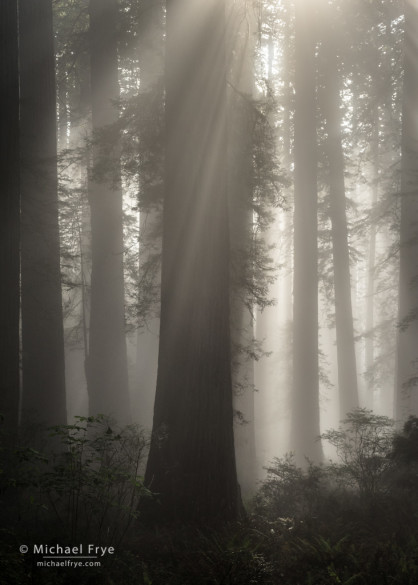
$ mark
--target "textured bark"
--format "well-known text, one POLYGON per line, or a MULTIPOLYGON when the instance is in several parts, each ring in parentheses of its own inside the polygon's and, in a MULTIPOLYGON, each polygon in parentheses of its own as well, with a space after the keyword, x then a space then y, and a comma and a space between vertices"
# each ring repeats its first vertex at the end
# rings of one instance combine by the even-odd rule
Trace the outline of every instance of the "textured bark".
POLYGON ((315 14, 311 0, 297 0, 295 8, 295 76, 294 169, 294 282, 293 331, 293 398, 291 444, 299 461, 303 463, 305 454, 315 461, 321 459, 322 453, 320 443, 316 440, 320 433, 318 353, 318 261, 317 228, 317 168, 316 115, 315 42, 313 25, 315 14))
MULTIPOLYGON (((141 206, 139 217, 140 224, 139 243, 139 307, 144 294, 144 288, 152 298, 150 311, 146 319, 146 326, 143 328, 143 315, 139 315, 140 321, 137 336, 137 360, 136 367, 138 391, 138 419, 141 426, 151 429, 156 385, 160 320, 159 315, 160 309, 159 294, 161 283, 161 272, 160 268, 162 219, 160 199, 156 199, 154 186, 162 180, 155 158, 155 146, 158 142, 159 128, 151 129, 152 137, 149 136, 149 127, 145 127, 140 133, 139 139, 151 146, 147 152, 141 152, 139 176, 140 203, 147 202, 147 206, 141 206)), ((161 108, 164 99, 161 82, 164 71, 163 46, 163 4, 152 0, 145 0, 142 5, 138 34, 138 57, 140 69, 140 92, 152 102, 150 109, 155 108, 156 113, 161 108)), ((145 126, 149 126, 149 121, 145 120, 145 126)))
MULTIPOLYGON (((101 413, 114 417, 122 424, 130 421, 124 309, 123 242, 123 219, 119 151, 116 137, 106 174, 97 173, 89 183, 89 200, 91 212, 91 234, 92 256, 90 329, 89 344, 89 355, 86 367, 90 415, 101 413)), ((112 100, 119 98, 117 43, 115 26, 118 14, 117 0, 90 0, 91 95, 92 99, 92 122, 94 138, 98 138, 98 132, 106 126, 117 120, 118 115, 112 100)), ((97 170, 101 162, 100 144, 93 145, 93 164, 97 170)))
POLYGON ((162 518, 199 522, 233 519, 237 516, 239 499, 235 463, 232 416, 232 390, 230 366, 229 301, 229 247, 226 179, 226 104, 224 3, 220 0, 170 0, 167 4, 166 109, 166 164, 163 239, 161 319, 158 371, 152 440, 146 474, 146 484, 160 495, 162 518))
POLYGON ((20 54, 21 140, 21 265, 23 381, 22 407, 24 416, 30 416, 36 412, 40 419, 48 423, 61 424, 66 423, 65 377, 60 267, 60 246, 58 221, 56 119, 55 68, 51 0, 20 0, 19 9, 20 54))
POLYGON ((245 348, 251 347, 254 338, 253 325, 253 318, 248 306, 248 295, 244 283, 250 278, 253 219, 252 200, 252 171, 253 109, 254 77, 253 73, 256 29, 255 14, 252 7, 242 6, 230 7, 231 14, 229 18, 228 38, 234 40, 234 45, 228 49, 228 56, 233 52, 234 57, 231 64, 231 73, 233 88, 230 93, 228 107, 229 168, 228 179, 229 218, 231 251, 231 322, 233 405, 236 412, 234 430, 238 477, 243 497, 250 497, 255 493, 256 473, 256 461, 254 415, 254 360, 245 353, 245 348))
POLYGON ((18 45, 17 0, 0 0, 0 128, 0 274, 0 399, 0 413, 5 417, 4 422, 6 429, 13 433, 17 432, 19 400, 19 286, 20 270, 19 247, 19 217, 20 211, 19 190, 19 96, 18 45))
POLYGON ((358 406, 358 391, 351 291, 350 267, 344 174, 345 167, 342 143, 340 103, 340 88, 335 31, 331 28, 323 44, 325 84, 323 99, 324 115, 326 122, 326 150, 329 167, 330 213, 332 228, 333 260, 336 328, 338 374, 338 387, 340 410, 340 420, 344 419, 347 413, 358 406))
POLYGON ((411 0, 405 2, 404 84, 403 95, 402 129, 401 198, 400 255, 399 312, 399 321, 402 326, 399 330, 398 337, 397 364, 397 386, 395 416, 401 421, 406 419, 408 414, 416 412, 418 371, 416 361, 418 357, 417 343, 418 339, 418 311, 417 292, 418 258, 417 228, 418 222, 418 120, 416 114, 416 105, 418 101, 418 9, 415 2, 411 0))

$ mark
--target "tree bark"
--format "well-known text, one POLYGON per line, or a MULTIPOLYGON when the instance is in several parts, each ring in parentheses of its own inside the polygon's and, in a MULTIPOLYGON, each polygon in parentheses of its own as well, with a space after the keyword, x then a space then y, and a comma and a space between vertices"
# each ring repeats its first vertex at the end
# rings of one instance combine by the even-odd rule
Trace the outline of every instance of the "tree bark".
POLYGON ((322 451, 320 443, 317 439, 320 433, 318 346, 318 255, 317 232, 317 159, 316 120, 316 74, 314 23, 315 11, 310 0, 297 0, 295 7, 295 108, 294 135, 294 256, 293 355, 293 397, 291 443, 299 463, 304 463, 304 455, 315 461, 322 459, 322 451))
POLYGON ((166 162, 162 270, 161 322, 158 370, 152 440, 146 474, 146 483, 151 490, 160 493, 162 521, 173 519, 196 522, 213 522, 237 517, 239 500, 234 451, 229 320, 229 245, 226 176, 226 123, 225 24, 224 3, 220 0, 168 0, 167 5, 166 99, 166 162))
POLYGON ((0 0, 0 128, 0 233, 1 237, 0 248, 0 361, 0 412, 4 419, 4 427, 12 434, 17 433, 19 402, 19 326, 20 292, 19 222, 20 208, 19 179, 19 81, 18 58, 18 21, 17 0, 0 0))
POLYGON ((228 107, 229 170, 228 179, 229 221, 231 249, 231 327, 233 403, 235 412, 234 431, 238 477, 243 497, 250 497, 255 493, 256 473, 256 458, 254 416, 254 360, 246 354, 245 349, 251 347, 254 338, 252 310, 249 306, 248 292, 243 284, 249 277, 253 233, 252 186, 253 120, 254 76, 253 72, 256 28, 255 16, 253 7, 242 6, 235 7, 231 6, 228 30, 234 44, 228 48, 228 55, 232 55, 230 73, 233 86, 229 94, 228 107))
MULTIPOLYGON (((146 318, 145 327, 143 323, 144 316, 139 314, 139 325, 137 333, 137 359, 136 368, 138 391, 138 417, 140 425, 151 429, 156 385, 160 320, 159 316, 160 308, 159 294, 161 285, 161 272, 160 268, 162 223, 161 200, 156 198, 151 188, 163 180, 155 161, 155 146, 158 142, 158 127, 151 130, 152 135, 150 139, 149 120, 145 120, 145 129, 140 128, 140 139, 143 149, 150 146, 145 152, 141 152, 141 159, 139 173, 140 208, 139 219, 139 286, 140 290, 139 307, 145 290, 147 297, 152 296, 151 305, 146 318)), ((140 69, 140 93, 148 99, 150 117, 161 108, 164 99, 161 82, 164 72, 163 45, 163 3, 145 0, 142 5, 138 35, 138 57, 140 69)))
MULTIPOLYGON (((344 173, 345 166, 342 144, 339 78, 337 54, 337 49, 335 38, 328 38, 324 39, 323 52, 325 82, 323 98, 324 112, 326 123, 326 150, 329 167, 330 213, 332 228, 334 284, 338 375, 338 389, 340 408, 340 420, 344 419, 347 413, 358 406, 358 391, 351 291, 350 268, 344 173)), ((331 30, 326 34, 335 37, 335 30, 331 30)))
POLYGON ((21 267, 23 395, 22 408, 24 420, 36 413, 39 418, 49 424, 66 424, 65 376, 60 266, 60 244, 58 219, 55 69, 52 6, 51 0, 20 0, 19 7, 21 128, 20 132, 21 154, 21 267))
POLYGON ((89 355, 86 368, 90 415, 101 413, 112 416, 121 424, 130 423, 130 407, 129 400, 124 305, 123 242, 123 224, 122 193, 118 141, 117 135, 111 148, 110 167, 104 172, 98 172, 102 163, 100 139, 100 131, 117 120, 118 114, 113 101, 119 98, 117 42, 115 25, 118 15, 117 0, 89 0, 90 18, 91 83, 93 143, 93 176, 89 183, 89 201, 91 213, 91 234, 92 256, 90 327, 89 344, 89 355))
POLYGON ((404 80, 403 95, 401 158, 401 213, 400 238, 399 320, 400 326, 398 332, 397 365, 397 383, 395 415, 400 422, 404 421, 410 413, 415 412, 414 406, 418 404, 417 396, 418 372, 416 362, 418 355, 417 347, 418 333, 418 313, 417 292, 418 258, 417 228, 418 222, 418 120, 416 114, 416 105, 418 101, 418 9, 415 2, 408 0, 405 4, 404 80))

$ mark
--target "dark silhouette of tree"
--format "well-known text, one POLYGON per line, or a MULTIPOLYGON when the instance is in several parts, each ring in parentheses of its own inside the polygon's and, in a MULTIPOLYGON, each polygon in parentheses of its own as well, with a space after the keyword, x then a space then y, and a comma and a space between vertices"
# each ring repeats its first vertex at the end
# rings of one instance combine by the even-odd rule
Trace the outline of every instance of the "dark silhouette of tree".
POLYGON ((58 219, 55 70, 53 29, 51 0, 21 0, 19 5, 20 93, 21 105, 20 116, 21 172, 21 268, 23 388, 22 401, 23 414, 28 416, 36 411, 42 421, 55 424, 66 423, 66 415, 62 306, 61 295, 60 250, 58 219))
POLYGON ((166 160, 162 268, 161 324, 157 383, 152 438, 145 480, 150 489, 158 493, 164 520, 178 518, 188 521, 215 521, 235 518, 238 512, 239 500, 234 450, 229 319, 229 249, 226 162, 226 116, 225 7, 223 0, 168 0, 167 6, 166 97, 166 160))
POLYGON ((128 422, 130 418, 124 308, 123 243, 123 225, 122 194, 118 144, 119 138, 116 131, 113 144, 102 146, 99 141, 101 129, 117 120, 118 114, 113 101, 119 97, 116 25, 118 14, 117 0, 90 0, 89 8, 90 14, 91 88, 93 137, 93 176, 89 183, 89 201, 91 213, 91 238, 92 256, 89 354, 86 366, 87 383, 89 398, 89 409, 91 414, 103 413, 113 416, 121 423, 128 422), (109 149, 106 159, 102 159, 101 147, 109 149))
POLYGON ((418 378, 416 363, 417 358, 418 320, 417 286, 418 268, 418 246, 417 237, 418 215, 418 119, 416 113, 416 105, 418 101, 418 9, 415 2, 408 0, 405 4, 404 76, 403 89, 401 183, 400 263, 399 304, 399 324, 397 359, 397 381, 395 414, 397 419, 404 420, 409 412, 413 411, 412 404, 418 404, 416 399, 418 378))
POLYGON ((19 399, 19 316, 20 300, 19 215, 20 211, 19 190, 19 95, 17 0, 1 0, 0 5, 0 131, 0 232, 1 236, 0 249, 0 356, 1 361, 0 372, 0 412, 5 418, 6 428, 13 432, 17 430, 19 399))

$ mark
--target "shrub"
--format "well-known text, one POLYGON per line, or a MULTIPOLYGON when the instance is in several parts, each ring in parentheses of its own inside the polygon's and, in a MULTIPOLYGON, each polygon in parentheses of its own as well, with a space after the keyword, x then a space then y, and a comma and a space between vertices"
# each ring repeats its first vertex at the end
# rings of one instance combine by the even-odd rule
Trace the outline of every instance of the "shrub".
POLYGON ((340 463, 332 467, 336 479, 345 486, 350 486, 358 488, 361 495, 372 497, 385 488, 384 476, 392 463, 389 456, 393 438, 393 420, 388 417, 375 414, 371 411, 363 408, 358 408, 350 412, 340 426, 339 430, 332 429, 320 436, 336 448, 340 463))
POLYGON ((39 540, 41 527, 45 526, 50 536, 60 537, 69 542, 86 541, 107 544, 118 544, 123 539, 137 515, 139 498, 151 495, 144 486, 141 472, 148 443, 143 433, 134 426, 128 426, 123 429, 112 428, 110 420, 103 416, 91 417, 75 417, 75 424, 55 426, 49 430, 51 445, 41 452, 27 446, 20 446, 16 451, 15 467, 9 478, 9 487, 17 490, 18 515, 22 518, 21 527, 28 534, 34 530, 39 540))
POLYGON ((321 492, 324 488, 325 473, 322 468, 308 461, 308 466, 306 470, 297 466, 293 454, 287 454, 282 458, 275 458, 272 463, 267 469, 267 477, 255 499, 255 508, 257 512, 276 520, 282 526, 286 528, 292 528, 295 521, 315 517, 319 503, 321 492))

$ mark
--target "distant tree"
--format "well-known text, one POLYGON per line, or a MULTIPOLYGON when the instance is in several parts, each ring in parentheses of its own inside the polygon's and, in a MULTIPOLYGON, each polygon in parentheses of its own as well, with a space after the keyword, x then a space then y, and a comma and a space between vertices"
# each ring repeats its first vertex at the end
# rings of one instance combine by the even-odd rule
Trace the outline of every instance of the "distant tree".
POLYGON ((1 236, 0 247, 0 360, 0 412, 5 418, 6 428, 13 432, 17 430, 19 401, 19 320, 20 298, 19 219, 20 210, 19 187, 19 82, 18 59, 18 0, 0 0, 0 127, 0 232, 1 236))
POLYGON ((253 327, 253 302, 247 284, 252 278, 251 264, 253 260, 252 249, 255 245, 253 203, 255 187, 253 164, 255 119, 258 113, 254 98, 254 69, 255 45, 257 30, 254 8, 243 3, 235 3, 229 7, 228 49, 231 85, 228 102, 228 142, 229 146, 228 169, 228 190, 229 220, 231 255, 231 333, 232 355, 232 379, 234 395, 235 424, 234 431, 238 476, 243 495, 252 495, 255 489, 256 469, 256 459, 254 425, 254 359, 248 354, 254 338, 253 327))
POLYGON ((166 102, 166 160, 162 268, 161 324, 157 384, 152 439, 146 474, 146 485, 160 496, 162 520, 178 519, 199 522, 233 519, 237 516, 239 505, 234 449, 229 319, 229 248, 226 161, 226 78, 225 55, 225 6, 223 0, 168 0, 167 5, 166 102))
POLYGON ((322 53, 324 84, 322 97, 323 115, 325 119, 326 138, 325 147, 328 164, 329 210, 332 227, 332 239, 335 311, 338 375, 338 390, 341 420, 352 409, 358 407, 357 371, 354 338, 353 312, 352 308, 349 247, 346 208, 347 204, 345 186, 345 165, 342 138, 342 124, 339 63, 338 57, 341 52, 339 45, 341 37, 341 26, 335 13, 326 14, 327 30, 323 32, 322 53))
POLYGON ((404 78, 403 85, 401 184, 400 262, 399 303, 399 323, 397 357, 396 419, 405 420, 408 413, 414 410, 411 406, 418 403, 417 395, 418 376, 417 363, 418 353, 417 349, 418 333, 418 297, 417 293, 418 271, 418 240, 417 236, 418 214, 418 119, 416 113, 416 105, 418 101, 418 8, 415 1, 409 0, 405 2, 404 78))
POLYGON ((60 262, 60 243, 58 222, 56 118, 55 67, 52 10, 52 0, 19 0, 20 97, 21 195, 21 271, 23 384, 22 405, 23 415, 27 417, 36 412, 39 418, 47 423, 66 424, 66 408, 60 262))
POLYGON ((91 241, 92 253, 89 352, 86 369, 90 414, 102 413, 113 416, 122 424, 130 420, 126 342, 125 335, 123 253, 123 220, 119 138, 117 129, 113 136, 113 143, 102 147, 108 149, 107 157, 102 159, 100 137, 104 128, 117 120, 118 116, 114 101, 119 98, 116 25, 118 17, 118 4, 116 0, 90 0, 89 6, 90 20, 91 84, 93 140, 93 174, 89 183, 89 200, 91 215, 91 241))
POLYGON ((308 456, 314 461, 321 459, 322 453, 320 443, 315 440, 320 434, 318 348, 318 254, 317 231, 317 147, 316 120, 316 61, 315 57, 316 35, 316 5, 308 0, 297 0, 295 6, 295 79, 294 83, 295 97, 294 142, 294 263, 293 346, 293 378, 291 446, 296 452, 298 462, 303 462, 303 457, 308 456))
POLYGON ((138 309, 139 314, 137 336, 137 374, 139 419, 142 425, 151 428, 157 375, 158 346, 161 275, 161 236, 162 216, 161 185, 163 180, 160 161, 161 156, 161 126, 159 113, 163 110, 163 100, 164 44, 163 3, 150 0, 141 0, 141 9, 138 19, 137 47, 139 68, 141 104, 142 110, 139 114, 139 142, 141 152, 139 156, 139 214, 140 228, 139 232, 138 309), (148 315, 144 318, 144 308, 148 315))

